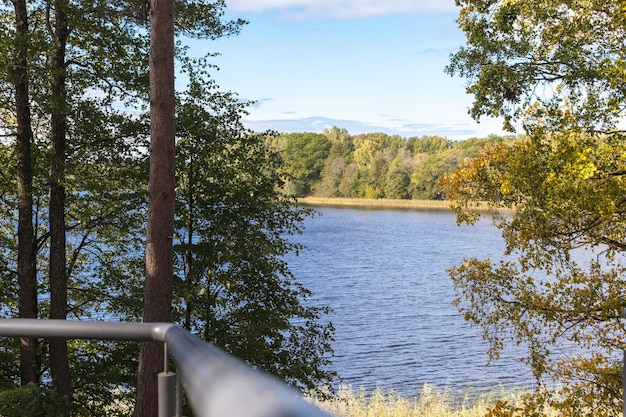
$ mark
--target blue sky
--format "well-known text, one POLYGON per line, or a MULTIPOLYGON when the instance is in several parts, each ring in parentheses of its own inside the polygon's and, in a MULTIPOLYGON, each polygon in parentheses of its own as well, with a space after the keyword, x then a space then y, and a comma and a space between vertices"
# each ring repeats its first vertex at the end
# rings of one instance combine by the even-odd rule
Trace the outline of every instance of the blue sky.
POLYGON ((487 119, 478 124, 466 114, 472 98, 465 93, 465 80, 445 74, 443 70, 450 57, 464 42, 464 36, 454 21, 458 12, 453 0, 227 0, 227 18, 243 18, 249 21, 239 36, 200 44, 196 52, 217 52, 221 55, 213 61, 221 68, 214 76, 222 90, 230 90, 238 93, 241 99, 256 101, 245 120, 247 126, 256 130, 274 129, 280 132, 319 132, 334 125, 348 130, 351 134, 381 132, 406 137, 437 134, 456 140, 502 133, 500 121, 487 119))

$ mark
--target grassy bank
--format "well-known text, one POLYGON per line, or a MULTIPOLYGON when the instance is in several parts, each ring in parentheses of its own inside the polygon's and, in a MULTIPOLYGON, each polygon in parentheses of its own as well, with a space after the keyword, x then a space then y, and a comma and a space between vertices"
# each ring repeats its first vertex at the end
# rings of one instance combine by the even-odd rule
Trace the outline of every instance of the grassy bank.
POLYGON ((511 392, 495 392, 486 394, 472 395, 468 391, 467 395, 453 395, 447 391, 438 391, 430 385, 426 384, 418 397, 412 398, 405 397, 392 391, 384 393, 379 390, 368 396, 362 390, 356 392, 348 387, 341 387, 335 396, 326 400, 312 400, 318 407, 339 417, 483 417, 498 400, 506 400, 516 404, 523 394, 511 392))
POLYGON ((420 209, 443 210, 450 210, 450 202, 439 200, 411 200, 389 199, 361 199, 339 198, 305 197, 298 198, 298 203, 304 205, 338 207, 376 208, 401 209, 420 209))
MULTIPOLYGON (((330 207, 347 207, 369 209, 397 209, 420 210, 451 210, 451 201, 447 200, 414 200, 392 199, 376 199, 344 198, 305 197, 304 197, 297 198, 298 204, 307 206, 330 207)), ((481 211, 488 212, 489 210, 486 203, 479 203, 474 207, 481 211)), ((498 210, 505 213, 513 211, 508 208, 503 208, 498 210)))

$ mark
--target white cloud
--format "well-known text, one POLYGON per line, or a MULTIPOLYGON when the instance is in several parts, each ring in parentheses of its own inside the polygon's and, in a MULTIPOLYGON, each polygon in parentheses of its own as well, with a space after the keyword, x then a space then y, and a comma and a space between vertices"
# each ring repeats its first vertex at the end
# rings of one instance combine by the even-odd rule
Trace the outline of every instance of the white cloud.
POLYGON ((227 0, 227 8, 232 11, 251 12, 274 11, 283 17, 303 19, 310 18, 328 18, 341 19, 390 15, 411 14, 425 14, 437 12, 453 12, 457 11, 454 0, 327 0, 227 0))
POLYGON ((473 137, 486 137, 490 134, 506 134, 497 128, 487 129, 483 126, 473 122, 443 123, 407 123, 391 126, 348 119, 342 119, 319 116, 311 117, 256 120, 244 118, 243 122, 249 128, 255 131, 262 131, 271 130, 283 133, 302 132, 312 132, 321 133, 323 129, 335 126, 346 129, 351 134, 381 132, 390 135, 398 135, 405 138, 427 135, 438 135, 453 140, 463 140, 473 137))

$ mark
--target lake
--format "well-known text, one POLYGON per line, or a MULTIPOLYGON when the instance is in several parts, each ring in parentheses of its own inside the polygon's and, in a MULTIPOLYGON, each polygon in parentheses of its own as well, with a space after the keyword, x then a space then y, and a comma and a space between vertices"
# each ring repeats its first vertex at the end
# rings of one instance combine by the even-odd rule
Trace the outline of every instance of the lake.
POLYGON ((306 220, 304 234, 291 238, 309 248, 298 255, 287 257, 291 270, 303 285, 314 292, 312 304, 331 306, 335 311, 329 316, 336 329, 334 367, 344 382, 356 389, 363 387, 369 392, 378 387, 385 391, 391 389, 406 395, 416 395, 427 382, 441 389, 481 391, 533 386, 530 371, 517 360, 521 352, 505 351, 500 360, 486 367, 488 344, 481 339, 481 329, 470 325, 451 304, 454 297, 454 289, 445 269, 460 263, 464 257, 500 259, 505 246, 498 230, 485 220, 472 227, 456 226, 454 213, 447 211, 364 210, 340 208, 315 208, 321 215, 306 220))

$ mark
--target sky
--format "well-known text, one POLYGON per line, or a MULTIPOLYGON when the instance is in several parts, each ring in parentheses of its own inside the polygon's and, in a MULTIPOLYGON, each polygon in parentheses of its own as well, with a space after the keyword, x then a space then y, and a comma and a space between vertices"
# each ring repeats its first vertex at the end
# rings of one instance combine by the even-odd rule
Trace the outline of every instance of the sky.
POLYGON ((381 132, 404 137, 438 135, 457 140, 503 133, 500 120, 482 119, 479 124, 466 114, 473 98, 465 93, 466 80, 443 73, 451 55, 464 44, 465 38, 455 22, 458 12, 453 0, 227 0, 226 19, 242 18, 249 21, 238 36, 200 43, 194 46, 193 53, 216 52, 220 54, 213 62, 221 69, 213 74, 221 90, 237 92, 240 99, 255 101, 244 120, 247 127, 259 131, 270 129, 282 132, 319 132, 333 126, 347 129, 350 134, 381 132))

